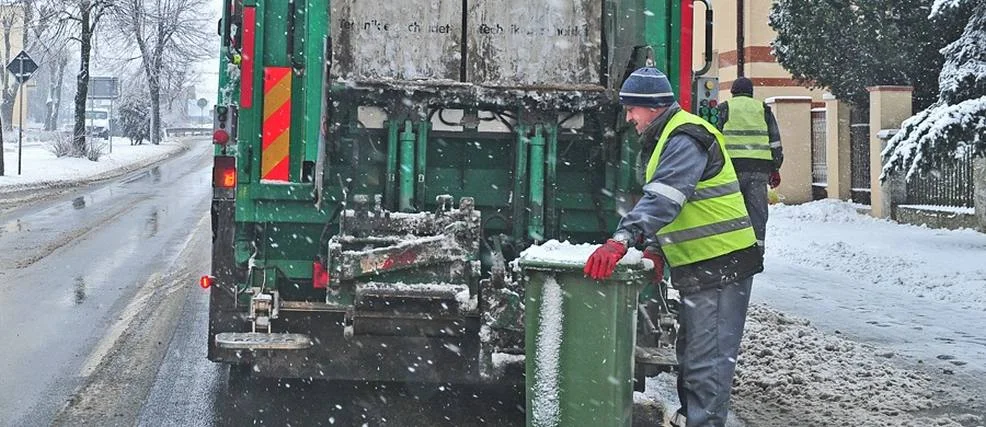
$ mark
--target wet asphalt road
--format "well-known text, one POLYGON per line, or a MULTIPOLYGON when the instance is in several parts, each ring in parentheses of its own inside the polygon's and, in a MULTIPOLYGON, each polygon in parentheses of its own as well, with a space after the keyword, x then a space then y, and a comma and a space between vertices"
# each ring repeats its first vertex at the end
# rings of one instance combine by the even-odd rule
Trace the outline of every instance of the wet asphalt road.
POLYGON ((55 199, 7 211, 0 218, 0 340, 4 344, 0 361, 0 425, 47 425, 72 394, 91 374, 113 347, 115 340, 133 318, 145 308, 137 297, 147 288, 161 283, 162 275, 176 261, 175 257, 191 238, 190 229, 208 214, 210 147, 207 141, 193 141, 192 149, 165 163, 94 187, 82 188, 55 199))
POLYGON ((0 213, 0 396, 0 426, 70 425, 213 426, 240 425, 369 425, 416 426, 523 425, 522 391, 472 387, 265 380, 234 375, 231 382, 226 368, 206 360, 208 294, 196 286, 198 276, 209 271, 210 232, 208 219, 211 171, 211 144, 193 140, 191 150, 156 166, 107 183, 62 194, 53 199, 0 213))

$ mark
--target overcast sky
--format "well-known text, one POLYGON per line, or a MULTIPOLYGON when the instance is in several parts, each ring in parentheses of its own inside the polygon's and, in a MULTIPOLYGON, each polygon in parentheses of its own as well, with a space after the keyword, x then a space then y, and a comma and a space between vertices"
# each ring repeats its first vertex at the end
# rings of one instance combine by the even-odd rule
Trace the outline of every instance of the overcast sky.
MULTIPOLYGON (((204 60, 199 63, 197 67, 202 76, 200 80, 196 85, 197 97, 206 98, 212 103, 215 100, 218 88, 219 52, 217 49, 208 60, 204 60)), ((222 16, 222 2, 215 1, 210 3, 216 19, 222 16)), ((218 35, 215 35, 216 22, 213 21, 208 24, 210 27, 209 32, 218 39, 218 35)))

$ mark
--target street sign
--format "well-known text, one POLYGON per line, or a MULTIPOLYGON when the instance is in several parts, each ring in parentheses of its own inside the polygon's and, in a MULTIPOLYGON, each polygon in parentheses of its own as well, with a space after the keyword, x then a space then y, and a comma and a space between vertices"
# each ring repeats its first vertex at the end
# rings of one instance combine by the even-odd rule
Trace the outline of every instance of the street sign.
POLYGON ((38 65, 33 60, 26 52, 22 51, 5 67, 13 75, 19 83, 23 83, 30 79, 34 72, 38 69, 38 65))
POLYGON ((94 76, 89 78, 89 99, 107 99, 111 100, 120 98, 120 82, 118 77, 98 77, 94 76))

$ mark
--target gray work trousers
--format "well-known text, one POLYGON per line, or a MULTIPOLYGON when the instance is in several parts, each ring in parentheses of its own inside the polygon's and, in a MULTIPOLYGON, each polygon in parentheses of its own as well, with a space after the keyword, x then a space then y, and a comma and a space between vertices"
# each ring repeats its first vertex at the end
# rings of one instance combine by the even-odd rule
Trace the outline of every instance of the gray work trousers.
POLYGON ((746 318, 753 278, 749 277, 720 287, 683 295, 679 316, 680 325, 676 347, 679 366, 677 388, 681 407, 678 412, 686 416, 686 427, 724 426, 727 418, 732 384, 738 352, 746 318))
POLYGON ((765 172, 737 172, 741 192, 744 198, 746 207, 751 220, 758 245, 762 249, 764 248, 766 225, 768 218, 768 187, 769 174, 765 172))

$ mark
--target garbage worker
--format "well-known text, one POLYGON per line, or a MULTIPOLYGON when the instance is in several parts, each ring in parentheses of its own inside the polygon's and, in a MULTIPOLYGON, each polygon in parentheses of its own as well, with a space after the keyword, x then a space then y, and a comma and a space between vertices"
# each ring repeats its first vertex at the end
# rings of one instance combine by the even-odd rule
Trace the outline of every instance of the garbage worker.
POLYGON ((727 417, 731 387, 750 296, 753 275, 763 270, 763 256, 757 245, 732 164, 726 154, 722 135, 714 126, 683 110, 677 103, 667 77, 659 69, 646 67, 637 70, 628 77, 621 88, 620 99, 626 110, 626 120, 633 123, 640 136, 645 173, 642 197, 622 219, 615 233, 587 259, 584 273, 597 280, 608 278, 630 246, 645 247, 643 256, 655 262, 655 277, 663 277, 664 261, 670 266, 672 284, 682 295, 677 346, 678 374, 678 393, 681 405, 674 417, 679 426, 723 426, 727 417))
POLYGON ((732 99, 719 105, 719 128, 725 137, 726 147, 735 169, 756 236, 762 250, 765 246, 765 230, 768 217, 768 196, 767 187, 776 188, 781 184, 780 168, 783 161, 783 152, 776 120, 769 106, 753 98, 753 85, 751 80, 745 77, 739 77, 731 86, 732 99))

